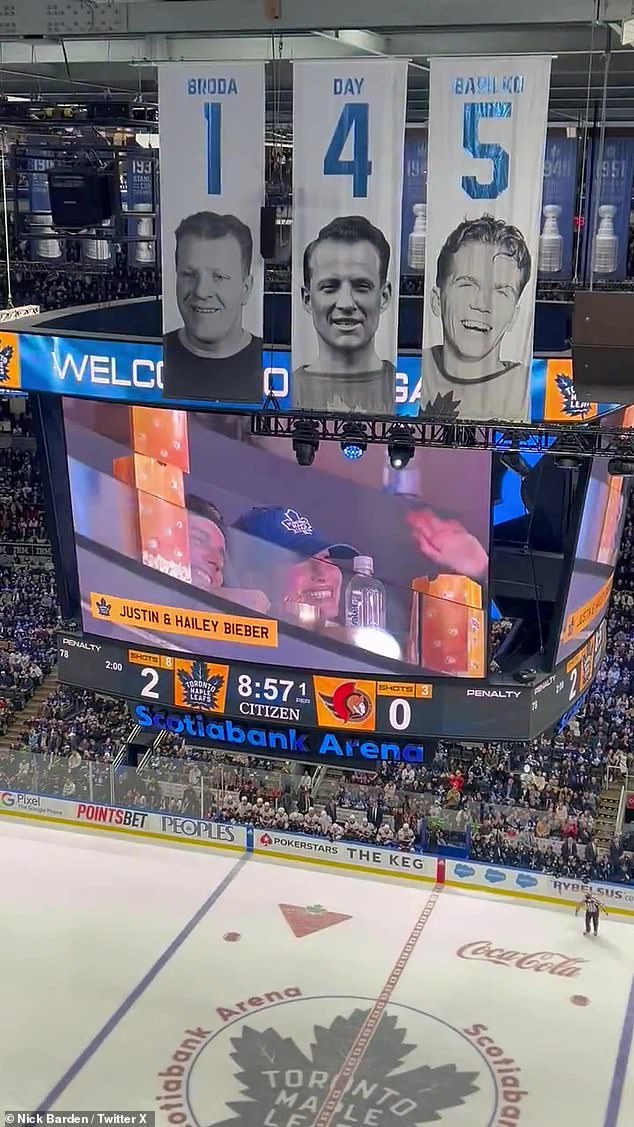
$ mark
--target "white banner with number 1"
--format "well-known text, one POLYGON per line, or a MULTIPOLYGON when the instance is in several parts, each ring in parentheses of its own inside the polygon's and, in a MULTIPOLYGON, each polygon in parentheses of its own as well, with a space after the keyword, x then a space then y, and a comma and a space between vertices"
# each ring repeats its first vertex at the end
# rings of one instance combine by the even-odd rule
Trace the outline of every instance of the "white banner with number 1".
POLYGON ((397 336, 402 180, 407 64, 400 60, 348 59, 337 62, 314 61, 294 64, 292 319, 292 405, 297 409, 390 414, 394 412, 394 389, 397 336))
MULTIPOLYGON (((529 421, 529 380, 540 235, 540 221, 550 68, 550 57, 520 56, 501 58, 432 59, 431 65, 421 411, 430 415, 479 420, 529 421)), ((556 218, 545 236, 557 239, 556 218)))
POLYGON ((263 63, 228 62, 209 64, 167 64, 159 67, 159 93, 161 232, 163 273, 164 393, 173 398, 206 399, 217 402, 262 402, 261 354, 263 318, 263 263, 260 252, 260 210, 264 202, 265 91, 263 63))

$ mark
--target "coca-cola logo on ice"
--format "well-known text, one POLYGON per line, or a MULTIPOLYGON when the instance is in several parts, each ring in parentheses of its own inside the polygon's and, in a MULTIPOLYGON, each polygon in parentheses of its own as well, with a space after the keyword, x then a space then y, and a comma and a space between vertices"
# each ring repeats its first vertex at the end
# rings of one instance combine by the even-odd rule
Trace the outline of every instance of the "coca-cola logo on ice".
POLYGON ((459 948, 456 953, 461 959, 485 961, 501 966, 513 966, 520 969, 570 978, 578 975, 583 966, 588 960, 576 957, 572 958, 558 952, 544 951, 528 953, 496 947, 490 940, 479 940, 467 944, 459 948))

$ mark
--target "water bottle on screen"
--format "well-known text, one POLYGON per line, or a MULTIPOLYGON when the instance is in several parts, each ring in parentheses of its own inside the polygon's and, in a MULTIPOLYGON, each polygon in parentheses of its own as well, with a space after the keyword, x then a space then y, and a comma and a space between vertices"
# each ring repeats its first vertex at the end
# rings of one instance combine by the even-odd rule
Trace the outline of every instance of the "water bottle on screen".
POLYGON ((382 582, 373 575, 373 558, 368 556, 357 556, 353 562, 353 574, 347 585, 345 595, 345 614, 346 626, 356 628, 370 628, 383 630, 385 626, 385 611, 386 605, 385 588, 382 582))
POLYGON ((614 205, 602 205, 598 207, 599 222, 594 243, 593 264, 593 272, 599 274, 609 274, 616 271, 617 264, 618 241, 615 234, 613 224, 617 209, 614 205))
POLYGON ((558 226, 558 219, 561 213, 561 207, 554 204, 549 204, 543 207, 544 225, 539 241, 539 248, 538 269, 540 273, 553 274, 561 271, 563 262, 563 239, 558 226))
POLYGON ((415 224, 408 241, 408 265, 411 270, 424 271, 425 265, 426 234, 427 220, 426 213, 427 209, 424 203, 414 205, 415 224))

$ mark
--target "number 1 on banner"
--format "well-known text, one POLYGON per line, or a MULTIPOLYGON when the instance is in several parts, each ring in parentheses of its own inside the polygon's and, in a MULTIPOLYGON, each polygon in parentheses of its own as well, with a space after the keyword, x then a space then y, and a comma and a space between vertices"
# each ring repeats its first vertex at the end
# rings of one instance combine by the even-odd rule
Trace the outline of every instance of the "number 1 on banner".
POLYGON ((205 144, 207 171, 207 195, 220 195, 221 191, 221 102, 206 102, 204 106, 205 128, 205 144))
POLYGON ((353 198, 366 198, 368 194, 368 181, 372 171, 372 163, 369 159, 369 103, 347 103, 342 110, 324 158, 323 171, 324 176, 351 176, 353 181, 353 198), (342 159, 342 153, 352 132, 352 160, 342 159))
POLYGON ((482 119, 510 119, 512 112, 512 102, 474 102, 464 104, 463 129, 463 147, 474 159, 491 161, 492 167, 492 179, 488 182, 483 183, 474 176, 463 176, 461 182, 463 190, 473 200, 483 199, 496 200, 509 186, 509 168, 510 160, 508 152, 496 143, 486 143, 479 140, 479 124, 482 119))

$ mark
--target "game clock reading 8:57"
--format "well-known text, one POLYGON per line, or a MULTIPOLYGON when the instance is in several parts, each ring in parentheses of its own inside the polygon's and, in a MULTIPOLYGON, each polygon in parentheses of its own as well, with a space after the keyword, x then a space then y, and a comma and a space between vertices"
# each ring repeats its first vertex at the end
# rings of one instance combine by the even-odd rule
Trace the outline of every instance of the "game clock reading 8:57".
POLYGON ((256 680, 249 674, 243 673, 238 676, 237 685, 238 695, 242 698, 268 702, 272 704, 283 703, 288 704, 291 693, 297 688, 299 696, 293 698, 295 704, 310 704, 307 681, 300 682, 297 687, 295 681, 272 677, 266 677, 262 680, 256 680))

